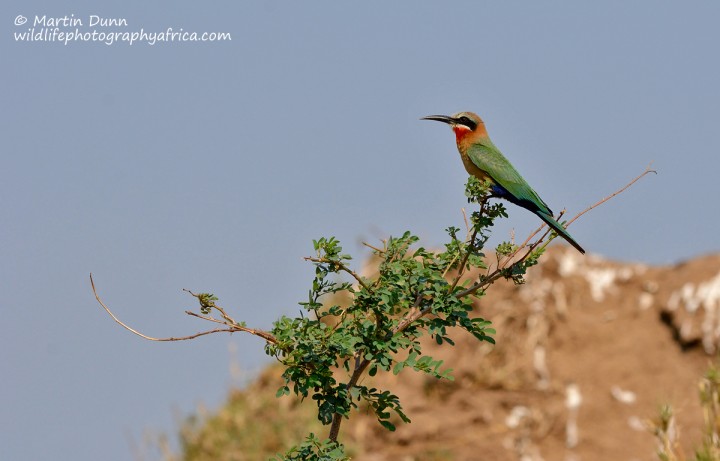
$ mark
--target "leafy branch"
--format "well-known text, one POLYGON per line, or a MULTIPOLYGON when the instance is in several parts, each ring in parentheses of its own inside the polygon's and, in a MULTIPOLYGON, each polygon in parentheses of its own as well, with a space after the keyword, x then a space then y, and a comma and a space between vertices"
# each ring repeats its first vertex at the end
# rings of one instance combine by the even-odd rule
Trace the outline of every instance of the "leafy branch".
MULTIPOLYGON (((486 289, 501 278, 521 284, 528 269, 536 264, 555 234, 541 226, 518 245, 511 241, 501 243, 492 250, 497 262, 491 265, 485 252, 495 221, 508 217, 503 203, 489 203, 490 184, 470 177, 466 185, 468 201, 478 206, 469 216, 463 211, 466 229, 462 238, 458 227, 446 228, 449 239, 442 251, 429 250, 417 245, 420 239, 409 232, 383 241, 381 246, 366 245, 378 259, 377 274, 362 276, 351 267, 351 259, 334 237, 313 240, 315 255, 304 258, 315 267, 314 278, 306 300, 299 303, 307 314, 294 318, 283 316, 274 323, 270 332, 251 328, 231 317, 212 294, 186 291, 199 302, 200 312, 185 311, 189 315, 223 326, 184 337, 156 338, 142 334, 119 320, 99 297, 91 274, 91 286, 98 302, 117 323, 142 338, 154 341, 179 341, 219 332, 245 332, 265 339, 265 352, 284 366, 284 384, 277 391, 277 397, 292 394, 315 401, 319 422, 330 426, 327 440, 321 441, 312 434, 301 444, 285 453, 281 459, 345 459, 343 447, 338 441, 342 421, 362 405, 375 415, 379 423, 389 430, 395 430, 395 417, 406 423, 410 422, 398 397, 388 390, 374 388, 360 379, 366 375, 373 376, 380 371, 398 373, 408 369, 441 379, 453 380, 451 370, 443 367, 443 362, 423 353, 421 338, 427 335, 439 344, 455 345, 449 334, 451 329, 463 329, 480 341, 494 343, 491 321, 473 315, 473 297, 483 296, 486 289)), ((621 189, 577 214, 566 225, 625 190, 652 170, 648 169, 621 189)))

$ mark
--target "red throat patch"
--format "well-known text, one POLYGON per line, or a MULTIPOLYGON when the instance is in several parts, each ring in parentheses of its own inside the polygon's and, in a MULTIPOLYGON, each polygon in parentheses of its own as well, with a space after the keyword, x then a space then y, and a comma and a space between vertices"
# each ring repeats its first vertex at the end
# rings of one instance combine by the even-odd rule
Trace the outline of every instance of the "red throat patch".
POLYGON ((463 125, 454 125, 452 128, 455 133, 456 137, 456 141, 458 144, 469 134, 473 132, 467 127, 463 125))

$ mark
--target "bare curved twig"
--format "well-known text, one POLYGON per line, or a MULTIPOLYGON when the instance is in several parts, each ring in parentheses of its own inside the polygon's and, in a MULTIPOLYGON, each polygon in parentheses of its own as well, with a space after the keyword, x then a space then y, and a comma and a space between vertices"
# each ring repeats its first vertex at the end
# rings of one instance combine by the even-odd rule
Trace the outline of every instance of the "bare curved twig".
POLYGON ((622 188, 617 191, 585 209, 570 220, 565 226, 567 228, 570 224, 589 211, 613 198, 623 192, 647 174, 652 173, 657 174, 657 170, 651 169, 652 161, 646 168, 644 172, 635 178, 622 188))
POLYGON ((222 332, 246 332, 262 338, 271 343, 277 343, 276 339, 273 335, 266 331, 248 328, 236 323, 229 323, 226 316, 226 321, 222 321, 187 311, 186 314, 201 318, 228 326, 228 328, 221 328, 205 331, 188 336, 178 337, 157 338, 146 335, 134 329, 118 319, 110 309, 106 306, 97 293, 92 274, 90 274, 90 280, 94 296, 98 302, 113 319, 117 323, 127 330, 138 336, 147 340, 161 342, 190 340, 205 335, 222 332))
MULTIPOLYGON (((623 187, 610 195, 587 207, 587 208, 580 212, 563 226, 566 228, 583 215, 591 210, 615 197, 626 190, 643 177, 648 174, 651 173, 657 174, 657 171, 650 168, 652 164, 651 162, 646 168, 645 171, 633 179, 623 187)), ((548 226, 544 223, 529 235, 526 239, 510 257, 511 258, 515 256, 519 251, 527 247, 529 242, 544 228, 548 226)), ((557 218, 559 220, 565 212, 564 209, 557 218)), ((543 240, 546 235, 544 235, 537 241, 539 242, 543 240)), ((532 245, 531 250, 535 248, 532 245)), ((550 231, 548 230, 546 234, 550 231)))

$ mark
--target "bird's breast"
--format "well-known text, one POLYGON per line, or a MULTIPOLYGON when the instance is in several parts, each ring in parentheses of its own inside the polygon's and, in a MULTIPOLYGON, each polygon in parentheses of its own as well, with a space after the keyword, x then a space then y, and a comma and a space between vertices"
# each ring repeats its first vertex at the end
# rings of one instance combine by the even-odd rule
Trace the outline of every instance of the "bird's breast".
POLYGON ((474 164, 466 153, 460 150, 460 155, 464 166, 467 172, 472 175, 476 177, 482 181, 486 180, 491 179, 487 173, 483 170, 479 168, 474 164))

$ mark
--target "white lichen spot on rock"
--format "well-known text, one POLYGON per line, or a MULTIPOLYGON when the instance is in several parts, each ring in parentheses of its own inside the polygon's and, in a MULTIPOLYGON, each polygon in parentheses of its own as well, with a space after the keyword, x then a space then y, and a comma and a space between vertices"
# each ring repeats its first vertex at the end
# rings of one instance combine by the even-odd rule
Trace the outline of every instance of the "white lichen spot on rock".
POLYGON ((646 310, 653 306, 654 301, 654 297, 651 293, 644 292, 639 295, 638 304, 638 305, 641 310, 646 310))
POLYGON ((578 411, 582 403, 582 397, 579 386, 575 383, 571 383, 566 386, 565 392, 566 396, 565 404, 568 411, 568 416, 566 426, 566 447, 571 448, 576 447, 579 441, 578 415, 578 411))
POLYGON ((606 268, 602 269, 598 268, 599 269, 591 269, 586 272, 585 277, 589 284, 593 300, 599 303, 604 300, 606 291, 612 289, 617 276, 618 275, 617 270, 610 268, 606 268))
MULTIPOLYGON (((668 310, 673 311, 682 309, 689 314, 694 315, 702 308, 704 314, 701 326, 703 347, 707 353, 711 354, 716 351, 720 337, 720 317, 717 312, 720 307, 720 272, 712 278, 702 283, 687 282, 669 296, 667 303, 668 310)), ((687 337, 691 334, 692 326, 688 318, 681 326, 680 333, 682 337, 687 337)))
POLYGON ((637 399, 636 395, 634 392, 620 388, 619 386, 611 386, 611 395, 618 401, 625 404, 630 404, 634 403, 637 399))

